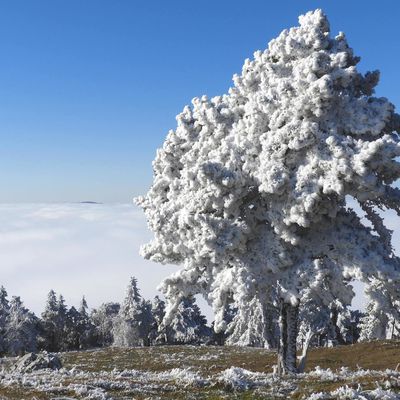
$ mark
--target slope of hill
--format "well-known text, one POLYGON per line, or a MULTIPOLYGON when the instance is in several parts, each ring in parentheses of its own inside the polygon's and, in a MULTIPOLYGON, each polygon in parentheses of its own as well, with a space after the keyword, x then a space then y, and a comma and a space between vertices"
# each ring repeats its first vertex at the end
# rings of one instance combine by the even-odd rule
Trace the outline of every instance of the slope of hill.
POLYGON ((60 353, 64 368, 59 371, 39 371, 23 374, 10 371, 11 359, 3 359, 0 377, 0 399, 52 399, 56 398, 91 399, 262 399, 278 398, 295 399, 309 398, 314 400, 351 398, 386 399, 400 399, 400 372, 395 369, 400 361, 400 341, 382 341, 333 348, 311 349, 307 372, 297 377, 279 378, 272 373, 276 353, 263 349, 230 347, 182 346, 171 346, 144 348, 112 348, 78 352, 60 353))

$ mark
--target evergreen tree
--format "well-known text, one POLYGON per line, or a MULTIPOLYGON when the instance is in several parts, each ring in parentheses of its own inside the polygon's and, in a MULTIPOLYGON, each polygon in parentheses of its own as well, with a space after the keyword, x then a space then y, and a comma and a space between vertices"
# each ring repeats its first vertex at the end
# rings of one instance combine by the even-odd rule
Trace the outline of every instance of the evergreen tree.
POLYGON ((67 337, 68 333, 67 328, 67 322, 68 324, 67 318, 68 314, 67 307, 65 303, 64 297, 60 294, 58 298, 57 307, 58 312, 57 313, 56 325, 57 329, 56 330, 58 337, 58 346, 59 350, 63 351, 68 350, 68 346, 67 337))
POLYGON ((190 296, 182 299, 177 308, 172 319, 164 327, 165 331, 166 341, 169 344, 197 344, 207 342, 211 336, 211 330, 207 325, 206 318, 202 315, 200 310, 196 303, 194 297, 190 296))
POLYGON ((394 332, 393 325, 399 324, 400 320, 400 307, 390 296, 386 288, 386 284, 380 279, 371 278, 365 290, 368 301, 365 315, 361 318, 360 325, 361 330, 360 335, 360 340, 363 341, 368 340, 392 338, 394 332))
POLYGON ((55 291, 51 290, 48 295, 48 297, 44 312, 42 314, 41 327, 40 348, 49 351, 59 351, 68 349, 67 330, 67 310, 64 299, 61 294, 57 300, 55 291))
POLYGON ((58 321, 57 323, 58 315, 58 306, 56 297, 56 293, 51 289, 48 295, 46 304, 44 312, 42 313, 41 324, 41 333, 40 340, 39 344, 40 348, 49 351, 59 351, 59 341, 57 329, 58 321))
POLYGON ((71 306, 66 315, 65 334, 65 343, 64 347, 68 350, 76 350, 80 349, 80 336, 79 327, 81 316, 78 310, 73 306, 71 306))
POLYGON ((5 332, 5 336, 7 349, 7 353, 13 356, 17 355, 21 355, 26 352, 35 352, 37 348, 37 327, 38 321, 34 314, 24 307, 20 299, 20 297, 14 296, 11 301, 8 315, 6 319, 5 332))
POLYGON ((151 304, 152 324, 150 329, 149 338, 150 344, 165 343, 165 338, 161 335, 159 330, 162 324, 165 313, 165 302, 158 297, 160 296, 156 296, 151 304))
POLYGON ((7 293, 6 289, 2 286, 0 288, 0 355, 5 354, 7 348, 6 339, 6 322, 9 314, 10 308, 9 302, 7 298, 7 293))
POLYGON ((92 310, 90 317, 90 321, 94 328, 94 345, 102 347, 112 345, 114 341, 113 331, 114 321, 117 317, 119 313, 120 309, 120 304, 116 303, 104 303, 97 309, 92 310))
POLYGON ((85 349, 91 347, 94 343, 94 326, 91 322, 88 312, 88 306, 84 295, 80 304, 78 315, 79 313, 79 318, 77 322, 77 330, 79 334, 79 349, 85 349))
POLYGON ((137 285, 137 280, 133 277, 132 277, 128 286, 125 298, 118 315, 115 319, 113 328, 114 342, 115 346, 125 347, 138 346, 147 344, 147 337, 149 329, 147 325, 147 306, 140 294, 137 285))
POLYGON ((152 329, 154 325, 154 317, 152 313, 152 302, 148 300, 143 302, 143 307, 142 324, 141 328, 143 344, 145 346, 150 346, 151 344, 151 336, 152 329))
POLYGON ((364 315, 363 313, 358 310, 346 310, 339 314, 338 324, 341 330, 344 340, 346 344, 353 344, 358 342, 360 336, 361 330, 360 322, 364 315))

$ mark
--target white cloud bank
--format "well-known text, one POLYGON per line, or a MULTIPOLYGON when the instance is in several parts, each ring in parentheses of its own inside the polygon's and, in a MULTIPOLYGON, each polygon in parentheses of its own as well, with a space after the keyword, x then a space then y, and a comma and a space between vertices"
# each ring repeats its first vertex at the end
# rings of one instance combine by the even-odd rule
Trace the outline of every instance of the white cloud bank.
MULTIPOLYGON (((52 289, 64 295, 68 305, 78 305, 82 296, 86 296, 90 307, 96 307, 103 302, 122 300, 130 276, 137 276, 142 293, 145 298, 151 298, 158 293, 156 288, 162 279, 177 270, 177 266, 165 266, 153 263, 143 259, 138 255, 140 245, 147 242, 151 237, 143 213, 136 206, 127 204, 114 205, 92 204, 0 204, 0 265, 1 269, 0 284, 5 286, 10 295, 20 295, 26 306, 38 314, 42 312, 48 291, 52 289)), ((400 249, 400 238, 398 226, 398 218, 392 213, 386 213, 385 220, 390 229, 394 230, 394 241, 396 249, 400 249)), ((363 298, 361 285, 356 285, 357 296, 352 306, 362 309, 365 303, 363 298)), ((211 313, 202 300, 199 304, 210 320, 211 313)))
POLYGON ((136 276, 139 281, 139 286, 145 298, 151 298, 158 293, 156 288, 162 279, 177 269, 177 267, 159 265, 142 259, 138 254, 140 245, 148 241, 152 235, 147 229, 143 213, 133 205, 73 204, 19 204, 8 205, 0 204, 0 259, 1 273, 0 284, 4 285, 10 295, 20 295, 26 306, 39 314, 43 311, 48 290, 53 289, 64 296, 69 305, 78 305, 82 296, 86 296, 90 307, 95 307, 105 301, 122 301, 130 276, 136 276))

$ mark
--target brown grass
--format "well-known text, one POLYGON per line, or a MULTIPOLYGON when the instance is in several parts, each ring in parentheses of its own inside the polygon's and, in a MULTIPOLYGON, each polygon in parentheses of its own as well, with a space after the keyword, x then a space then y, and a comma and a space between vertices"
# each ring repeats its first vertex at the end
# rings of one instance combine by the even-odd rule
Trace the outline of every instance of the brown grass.
MULTIPOLYGON (((265 372, 271 372, 276 360, 276 353, 264 349, 229 347, 182 346, 165 346, 161 347, 120 349, 114 348, 76 352, 62 353, 61 356, 64 367, 71 368, 75 366, 81 370, 91 372, 132 369, 156 372, 165 371, 175 368, 190 368, 205 377, 211 376, 232 366, 244 368, 252 371, 265 372)), ((358 368, 378 370, 395 369, 400 361, 400 341, 379 341, 339 347, 311 349, 308 360, 307 371, 313 370, 316 366, 336 370, 344 366, 354 370, 358 368)), ((205 399, 209 400, 226 399, 236 399, 244 400, 269 398, 254 391, 240 392, 231 392, 220 384, 203 388, 195 387, 178 387, 172 391, 166 386, 162 393, 152 393, 143 394, 136 392, 122 394, 117 391, 108 393, 115 399, 121 398, 150 399, 155 398, 166 399, 205 399)), ((311 393, 322 391, 332 391, 341 386, 346 385, 357 387, 360 383, 364 390, 375 388, 380 379, 368 377, 359 378, 356 382, 350 379, 333 382, 323 382, 316 379, 294 380, 293 385, 298 388, 285 398, 299 400, 311 393)), ((61 392, 51 396, 36 391, 31 388, 9 387, 3 387, 0 381, 0 399, 8 399, 12 400, 31 399, 42 400, 63 395, 77 397, 72 394, 61 392)))
POLYGON ((339 369, 342 365, 354 370, 358 368, 380 370, 391 369, 395 369, 400 362, 400 341, 378 341, 345 346, 340 346, 333 348, 325 348, 311 349, 308 359, 307 371, 314 369, 316 365, 324 368, 339 369))

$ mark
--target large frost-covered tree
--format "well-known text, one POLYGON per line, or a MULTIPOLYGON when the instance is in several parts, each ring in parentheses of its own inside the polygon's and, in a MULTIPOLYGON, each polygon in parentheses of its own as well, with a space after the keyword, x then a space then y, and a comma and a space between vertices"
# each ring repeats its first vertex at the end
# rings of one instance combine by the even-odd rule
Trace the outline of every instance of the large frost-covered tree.
POLYGON ((400 209, 400 191, 392 186, 400 175, 400 164, 395 160, 400 154, 399 137, 400 119, 387 99, 373 96, 379 77, 378 71, 362 74, 356 69, 359 58, 354 55, 343 33, 331 38, 328 20, 320 9, 299 17, 300 26, 285 30, 262 51, 254 52, 254 59, 245 61, 241 76, 234 75, 234 84, 228 94, 210 99, 205 96, 193 100, 177 117, 177 128, 169 133, 153 164, 154 182, 147 195, 136 200, 145 212, 154 240, 142 248, 142 255, 156 262, 180 264, 184 268, 163 281, 161 288, 169 302, 166 319, 170 320, 183 297, 197 293, 203 294, 213 307, 216 317, 215 329, 222 325, 226 300, 232 293, 236 303, 245 298, 257 297, 263 302, 273 303, 276 297, 280 315, 279 367, 282 372, 296 372, 296 343, 299 305, 303 297, 320 297, 319 290, 324 290, 323 303, 335 296, 345 306, 354 294, 350 284, 352 278, 363 281, 372 295, 371 280, 377 280, 385 286, 385 292, 376 300, 385 314, 399 295, 399 263, 392 250, 390 235, 376 209, 400 209), (346 203, 346 195, 359 203, 372 227, 365 226, 350 203, 346 203), (322 284, 321 280, 329 279, 329 285, 322 284))

